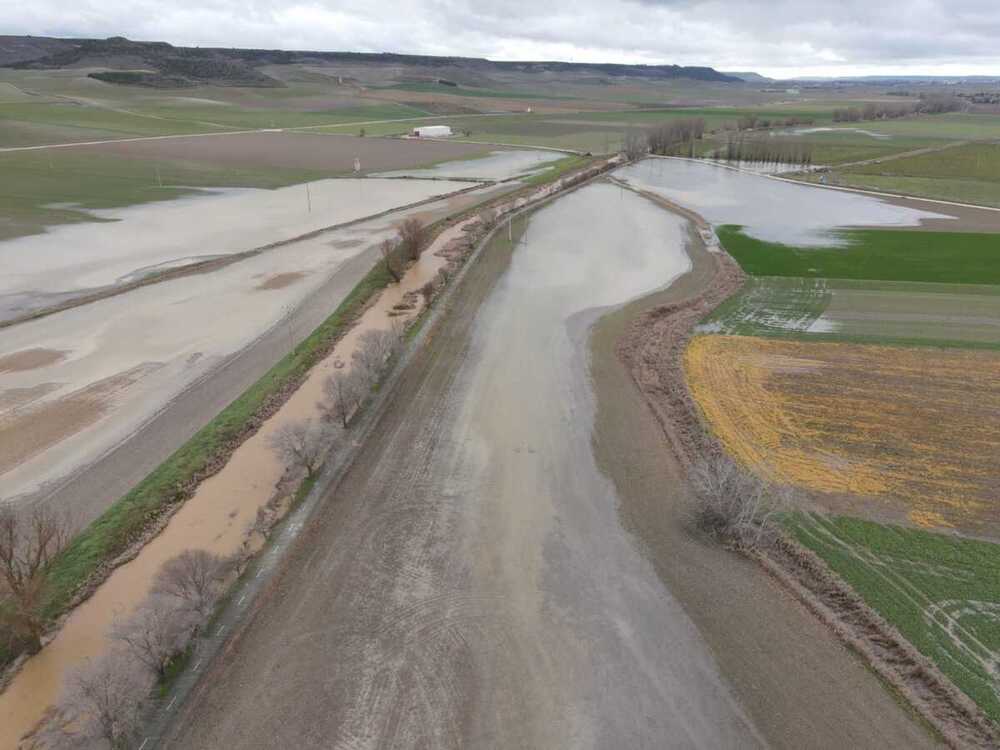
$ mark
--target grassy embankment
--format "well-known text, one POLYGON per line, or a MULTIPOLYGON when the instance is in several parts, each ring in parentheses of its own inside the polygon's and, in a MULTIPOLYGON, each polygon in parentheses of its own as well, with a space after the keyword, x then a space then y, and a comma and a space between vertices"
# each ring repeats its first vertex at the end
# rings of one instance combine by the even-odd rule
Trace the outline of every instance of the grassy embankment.
POLYGON ((934 663, 996 722, 1000 719, 1000 545, 844 517, 830 518, 796 515, 787 524, 796 539, 819 555, 883 617, 898 628, 907 639, 934 663))

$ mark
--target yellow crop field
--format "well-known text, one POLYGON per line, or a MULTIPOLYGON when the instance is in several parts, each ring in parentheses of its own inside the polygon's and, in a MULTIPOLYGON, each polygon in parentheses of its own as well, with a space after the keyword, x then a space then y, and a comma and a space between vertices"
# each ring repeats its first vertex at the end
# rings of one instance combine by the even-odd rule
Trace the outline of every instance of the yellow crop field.
POLYGON ((819 493, 834 509, 883 516, 904 512, 912 522, 928 527, 958 527, 992 535, 1000 532, 1000 353, 957 349, 908 348, 836 343, 813 343, 739 336, 704 335, 693 339, 684 357, 688 383, 709 425, 732 454, 768 478, 819 493))

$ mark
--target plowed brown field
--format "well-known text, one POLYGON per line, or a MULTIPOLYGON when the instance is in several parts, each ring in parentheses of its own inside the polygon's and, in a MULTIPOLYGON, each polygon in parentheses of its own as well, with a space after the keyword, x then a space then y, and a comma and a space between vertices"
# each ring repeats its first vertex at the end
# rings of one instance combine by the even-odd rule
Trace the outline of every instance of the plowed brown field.
POLYGON ((881 517, 904 514, 913 522, 924 526, 955 527, 993 536, 1000 534, 1000 356, 996 352, 887 347, 836 343, 807 343, 749 337, 711 335, 694 338, 685 355, 687 380, 706 420, 731 453, 769 478, 814 492, 834 509, 881 517))

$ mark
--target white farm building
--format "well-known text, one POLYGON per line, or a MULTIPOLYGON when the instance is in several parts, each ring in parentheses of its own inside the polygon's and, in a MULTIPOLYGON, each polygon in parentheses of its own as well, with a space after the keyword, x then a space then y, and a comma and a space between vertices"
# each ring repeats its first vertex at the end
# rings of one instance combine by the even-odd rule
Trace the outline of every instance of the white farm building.
POLYGON ((452 130, 448 125, 428 125, 417 127, 412 129, 411 134, 414 137, 426 137, 430 138, 447 137, 453 135, 452 130))

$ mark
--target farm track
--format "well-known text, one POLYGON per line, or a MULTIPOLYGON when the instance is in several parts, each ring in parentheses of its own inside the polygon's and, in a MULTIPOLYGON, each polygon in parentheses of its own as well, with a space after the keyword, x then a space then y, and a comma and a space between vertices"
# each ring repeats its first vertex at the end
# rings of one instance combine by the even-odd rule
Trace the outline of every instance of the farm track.
MULTIPOLYGON (((786 537, 771 554, 754 556, 762 568, 807 607, 835 637, 861 655, 883 679, 909 701, 951 747, 996 747, 998 734, 995 725, 931 663, 919 653, 822 562, 816 555, 786 537)), ((618 353, 657 419, 678 466, 674 475, 678 482, 691 463, 702 456, 715 454, 723 450, 705 428, 687 386, 683 368, 683 352, 699 319, 739 288, 743 274, 727 254, 703 254, 711 270, 703 271, 703 281, 688 295, 650 306, 632 320, 618 346, 618 353)), ((718 623, 718 601, 727 601, 735 609, 739 598, 713 598, 713 605, 705 607, 702 590, 695 598, 682 600, 711 642, 714 630, 719 638, 737 638, 744 644, 751 636, 749 629, 737 621, 728 626, 740 631, 726 635, 726 625, 718 623), (702 610, 705 624, 699 621, 698 610, 702 610)), ((913 740, 890 739, 885 716, 872 717, 879 729, 864 741, 871 744, 876 736, 880 747, 912 746, 913 740)), ((785 680, 801 680, 807 659, 814 658, 821 641, 816 640, 785 676, 785 680)), ((664 543, 644 518, 635 527, 645 530, 654 551, 664 543)), ((844 722, 863 722, 874 706, 870 696, 861 711, 844 722)), ((759 664, 755 686, 771 677, 775 666, 759 664)), ((786 604, 786 611, 771 613, 767 619, 794 616, 786 604)), ((817 736, 799 741, 801 746, 816 747, 817 736)), ((874 687, 886 702, 893 700, 878 686, 874 687)), ((761 599, 751 605, 758 614, 763 609, 761 599)), ((748 710, 758 722, 762 721, 751 703, 748 710)), ((683 584, 675 580, 672 588, 676 594, 683 584)), ((664 575, 670 578, 670 566, 663 565, 664 575)), ((836 701, 843 701, 847 693, 841 690, 836 701)), ((786 647, 794 648, 797 639, 791 638, 786 647)), ((648 195, 651 200, 664 203, 659 197, 648 195)))
MULTIPOLYGON (((101 140, 0 148, 0 153, 7 153, 90 146, 184 138, 216 137, 273 132, 296 132, 338 127, 359 127, 400 122, 424 121, 431 119, 440 119, 442 115, 429 115, 421 117, 401 118, 352 122, 329 123, 316 125, 273 128, 236 129, 219 132, 172 134, 105 139, 101 140)), ((514 112, 498 112, 466 115, 463 117, 489 117, 521 114, 514 112)), ((137 113, 119 110, 135 116, 137 113)))
POLYGON ((839 163, 831 166, 837 170, 846 168, 869 165, 870 164, 879 164, 904 158, 934 153, 969 144, 971 142, 966 140, 960 140, 937 146, 927 147, 891 154, 884 156, 851 162, 839 163))

